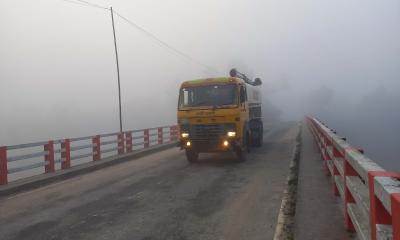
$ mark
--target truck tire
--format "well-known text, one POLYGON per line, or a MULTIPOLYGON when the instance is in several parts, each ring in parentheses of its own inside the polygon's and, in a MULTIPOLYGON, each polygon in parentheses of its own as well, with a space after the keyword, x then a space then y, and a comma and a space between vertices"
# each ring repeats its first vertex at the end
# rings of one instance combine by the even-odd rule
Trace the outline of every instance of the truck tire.
POLYGON ((188 162, 193 163, 198 161, 198 159, 199 153, 193 150, 187 149, 186 150, 186 157, 188 162))
POLYGON ((257 135, 257 136, 254 140, 254 144, 253 142, 254 147, 261 147, 263 143, 263 133, 262 128, 261 130, 257 135))
POLYGON ((263 125, 262 121, 257 120, 253 120, 250 122, 251 134, 251 146, 254 147, 260 147, 262 146, 263 136, 263 125))
POLYGON ((238 147, 236 151, 237 158, 236 159, 237 162, 243 162, 247 160, 247 154, 249 151, 249 144, 248 140, 249 140, 248 134, 246 134, 243 141, 243 145, 242 147, 238 147))

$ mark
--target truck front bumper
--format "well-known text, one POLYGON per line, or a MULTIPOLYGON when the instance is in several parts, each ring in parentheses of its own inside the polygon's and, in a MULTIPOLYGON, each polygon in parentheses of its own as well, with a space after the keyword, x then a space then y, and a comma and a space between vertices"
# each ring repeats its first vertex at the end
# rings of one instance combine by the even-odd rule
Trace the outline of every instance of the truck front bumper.
POLYGON ((234 151, 240 148, 240 141, 237 139, 230 139, 208 140, 200 140, 186 139, 182 139, 178 142, 178 146, 182 149, 192 149, 198 152, 225 152, 234 151))

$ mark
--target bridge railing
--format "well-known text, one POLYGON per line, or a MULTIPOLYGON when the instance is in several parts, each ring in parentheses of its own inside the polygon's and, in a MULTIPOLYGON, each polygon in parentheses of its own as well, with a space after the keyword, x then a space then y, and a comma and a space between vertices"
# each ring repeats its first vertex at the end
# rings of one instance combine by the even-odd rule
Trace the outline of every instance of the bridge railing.
POLYGON ((324 163, 326 174, 332 176, 333 184, 333 191, 336 196, 340 196, 343 202, 346 229, 350 231, 356 231, 359 239, 389 239, 400 240, 400 173, 390 172, 386 171, 381 167, 363 154, 363 150, 353 147, 345 141, 347 140, 338 136, 335 131, 330 129, 326 125, 315 118, 307 117, 308 125, 317 142, 324 163))
POLYGON ((172 143, 178 139, 178 127, 174 125, 172 126, 166 126, 144 129, 120 132, 73 138, 62 139, 8 146, 0 146, 0 185, 8 184, 10 175, 20 174, 19 178, 45 173, 51 173, 57 170, 63 170, 68 169, 72 166, 78 165, 90 161, 98 161, 106 157, 115 156, 157 146, 166 143, 172 143))

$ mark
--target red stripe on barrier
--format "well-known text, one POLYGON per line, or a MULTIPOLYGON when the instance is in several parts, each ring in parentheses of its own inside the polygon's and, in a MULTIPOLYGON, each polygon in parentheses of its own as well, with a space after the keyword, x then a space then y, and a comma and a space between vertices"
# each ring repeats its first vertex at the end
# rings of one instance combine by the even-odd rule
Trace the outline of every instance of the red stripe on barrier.
POLYGON ((123 133, 119 133, 118 136, 118 145, 117 143, 118 149, 118 154, 123 154, 125 152, 124 135, 123 133))
POLYGON ((393 236, 393 240, 400 240, 400 193, 393 193, 395 194, 391 194, 391 204, 392 220, 393 236))
POLYGON ((355 201, 347 185, 347 176, 358 176, 358 174, 350 164, 346 158, 344 160, 344 180, 343 178, 344 185, 345 213, 345 228, 350 231, 355 231, 353 223, 349 215, 347 208, 347 204, 350 203, 355 203, 355 201))
POLYGON ((158 128, 158 144, 162 144, 163 142, 163 128, 158 128))
POLYGON ((92 142, 94 146, 92 148, 93 157, 93 161, 97 161, 101 159, 101 148, 100 137, 101 136, 97 135, 92 138, 92 142))
POLYGON ((144 131, 144 148, 148 148, 149 146, 149 130, 147 129, 145 130, 144 131))
POLYGON ((0 185, 3 185, 8 183, 8 175, 7 158, 7 147, 5 146, 1 146, 0 149, 0 185))
MULTIPOLYGON (((343 159, 343 158, 342 154, 338 151, 336 147, 333 147, 333 157, 335 158, 339 158, 343 159)), ((334 184, 333 191, 335 196, 340 196, 340 193, 338 188, 336 184, 336 181, 333 181, 333 186, 334 184)), ((336 164, 334 164, 334 176, 341 176, 340 173, 337 168, 336 164)))
MULTIPOLYGON (((391 172, 383 171, 371 171, 368 172, 370 203, 370 216, 371 240, 377 240, 376 231, 376 224, 392 224, 392 219, 398 214, 393 214, 394 212, 392 211, 392 216, 388 213, 383 205, 380 200, 376 197, 374 189, 374 177, 392 177, 400 179, 400 173, 391 172)), ((395 229, 396 225, 393 225, 393 230, 395 229)), ((396 194, 394 199, 396 200, 396 194)), ((396 222, 400 220, 396 219, 396 222)), ((397 224, 397 228, 400 227, 397 224)), ((395 239, 400 240, 400 238, 395 239)), ((398 233, 399 229, 397 229, 398 233)))
POLYGON ((128 152, 132 152, 133 148, 132 143, 132 134, 131 132, 127 132, 125 135, 126 141, 126 151, 128 152))
POLYGON ((70 155, 70 141, 69 139, 65 139, 61 144, 61 150, 62 148, 61 154, 61 158, 62 160, 61 165, 61 169, 66 169, 70 168, 71 164, 70 155))
POLYGON ((44 145, 44 150, 49 152, 45 155, 45 163, 46 161, 45 169, 45 173, 50 173, 55 171, 54 153, 54 146, 53 141, 49 141, 48 143, 44 145))
POLYGON ((171 126, 170 129, 170 140, 171 142, 174 141, 175 137, 176 132, 175 134, 176 128, 173 126, 171 126))

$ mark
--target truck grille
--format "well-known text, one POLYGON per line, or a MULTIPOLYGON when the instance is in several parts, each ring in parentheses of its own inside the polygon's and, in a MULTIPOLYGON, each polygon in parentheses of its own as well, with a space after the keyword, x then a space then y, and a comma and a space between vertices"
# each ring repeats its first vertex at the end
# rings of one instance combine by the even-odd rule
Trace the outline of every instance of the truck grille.
POLYGON ((190 128, 190 135, 193 140, 214 140, 219 139, 224 136, 225 136, 227 131, 229 130, 233 130, 233 125, 229 124, 212 124, 202 125, 198 124, 196 125, 192 125, 190 128))

